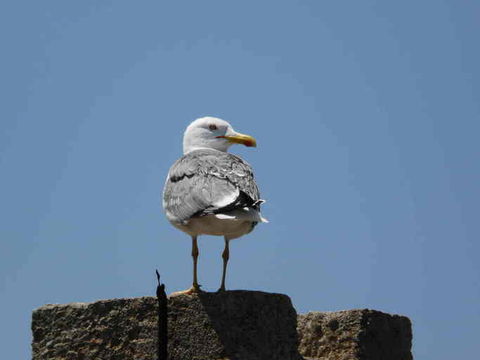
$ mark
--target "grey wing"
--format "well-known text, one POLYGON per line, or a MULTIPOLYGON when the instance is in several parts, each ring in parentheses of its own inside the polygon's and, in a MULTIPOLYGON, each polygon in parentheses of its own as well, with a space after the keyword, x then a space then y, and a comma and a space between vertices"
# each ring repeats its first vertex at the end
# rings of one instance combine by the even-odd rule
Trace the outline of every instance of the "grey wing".
POLYGON ((215 213, 219 213, 232 210, 239 207, 249 206, 258 208, 260 203, 258 187, 253 179, 253 174, 250 166, 236 156, 226 153, 211 152, 206 150, 202 150, 187 154, 176 162, 172 167, 167 178, 163 195, 163 205, 168 219, 175 223, 185 223, 192 217, 215 213))
POLYGON ((253 171, 250 165, 246 162, 240 158, 234 155, 230 154, 225 154, 231 159, 230 164, 229 171, 226 171, 225 175, 228 180, 229 181, 237 186, 239 190, 249 196, 252 200, 256 201, 260 200, 260 195, 258 187, 254 179, 253 171))

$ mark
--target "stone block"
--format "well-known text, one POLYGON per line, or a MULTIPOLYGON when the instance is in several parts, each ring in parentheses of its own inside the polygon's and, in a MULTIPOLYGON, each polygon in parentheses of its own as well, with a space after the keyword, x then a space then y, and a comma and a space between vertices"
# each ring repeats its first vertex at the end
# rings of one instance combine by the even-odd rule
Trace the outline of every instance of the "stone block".
MULTIPOLYGON (((412 360, 411 349, 412 336, 410 319, 402 316, 392 315, 372 310, 353 310, 334 312, 313 312, 297 316, 288 296, 254 291, 228 291, 221 293, 202 293, 198 295, 181 295, 168 298, 168 342, 169 360, 298 360, 302 359, 325 360, 412 360)), ((157 360, 158 332, 158 306, 156 297, 104 300, 91 303, 77 303, 62 305, 45 305, 34 311, 32 316, 33 360, 157 360)))
POLYGON ((411 347, 412 338, 411 323, 407 317, 388 314, 373 310, 363 309, 332 312, 312 312, 298 316, 299 352, 307 359, 320 360, 412 360, 411 347))
POLYGON ((156 298, 152 297, 141 297, 143 298, 103 300, 91 303, 74 303, 62 305, 45 305, 33 311, 32 318, 32 331, 33 335, 32 350, 32 360, 88 360, 92 359, 113 360, 122 360, 131 359, 152 360, 156 359, 157 336, 157 307, 156 298))
POLYGON ((171 297, 169 301, 169 355, 171 360, 197 359, 202 360, 224 359, 237 360, 296 360, 300 359, 297 348, 298 342, 296 331, 296 313, 288 296, 284 295, 250 291, 228 291, 221 293, 204 293, 197 296, 185 296, 171 297))
MULTIPOLYGON (((296 360, 300 359, 296 329, 296 313, 288 296, 284 295, 250 291, 228 291, 221 293, 202 293, 198 295, 183 295, 170 297, 168 301, 168 348, 170 360, 296 360)), ((150 297, 133 299, 104 300, 92 303, 78 303, 63 305, 46 305, 34 311, 32 320, 33 342, 33 360, 72 360, 76 359, 129 360, 133 359, 150 360, 156 359, 156 348, 158 343, 156 298, 150 297)))

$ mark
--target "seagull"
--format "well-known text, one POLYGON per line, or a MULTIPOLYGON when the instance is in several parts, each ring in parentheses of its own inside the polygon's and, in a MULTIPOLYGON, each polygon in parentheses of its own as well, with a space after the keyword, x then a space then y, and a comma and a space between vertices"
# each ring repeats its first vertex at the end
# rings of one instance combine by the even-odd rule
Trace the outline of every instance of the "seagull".
POLYGON ((223 267, 221 284, 218 291, 225 291, 225 280, 229 255, 229 242, 251 232, 259 222, 269 222, 260 214, 260 205, 265 201, 260 198, 259 190, 254 180, 253 170, 250 165, 239 157, 227 152, 232 144, 242 144, 248 147, 256 147, 256 141, 253 137, 236 132, 228 122, 214 117, 202 117, 192 122, 186 129, 183 139, 183 156, 174 163, 168 173, 163 193, 163 205, 168 221, 174 226, 189 235, 192 239, 193 281, 191 288, 181 292, 189 294, 200 292, 197 276, 197 264, 199 253, 197 238, 201 235, 224 236, 223 267))

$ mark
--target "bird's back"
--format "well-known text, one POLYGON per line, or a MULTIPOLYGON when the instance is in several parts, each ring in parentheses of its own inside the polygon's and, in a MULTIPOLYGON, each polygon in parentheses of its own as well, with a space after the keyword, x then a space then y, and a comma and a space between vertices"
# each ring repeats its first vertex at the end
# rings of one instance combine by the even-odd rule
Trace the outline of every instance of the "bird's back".
POLYGON ((253 173, 250 165, 237 156, 228 153, 210 149, 202 149, 190 152, 178 159, 171 168, 167 177, 163 194, 163 204, 167 217, 172 224, 184 225, 196 218, 213 215, 219 218, 240 211, 251 209, 259 212, 261 203, 259 191, 254 179, 253 173))

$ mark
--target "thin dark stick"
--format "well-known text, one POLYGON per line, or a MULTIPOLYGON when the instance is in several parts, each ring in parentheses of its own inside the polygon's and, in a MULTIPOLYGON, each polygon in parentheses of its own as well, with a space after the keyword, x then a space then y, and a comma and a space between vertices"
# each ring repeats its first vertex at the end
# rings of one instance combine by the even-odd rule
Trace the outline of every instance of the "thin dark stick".
POLYGON ((167 344, 168 344, 167 314, 167 297, 165 291, 165 285, 160 283, 160 275, 157 269, 156 273, 158 285, 156 290, 156 294, 158 303, 158 343, 157 354, 158 360, 167 360, 168 354, 167 344))

